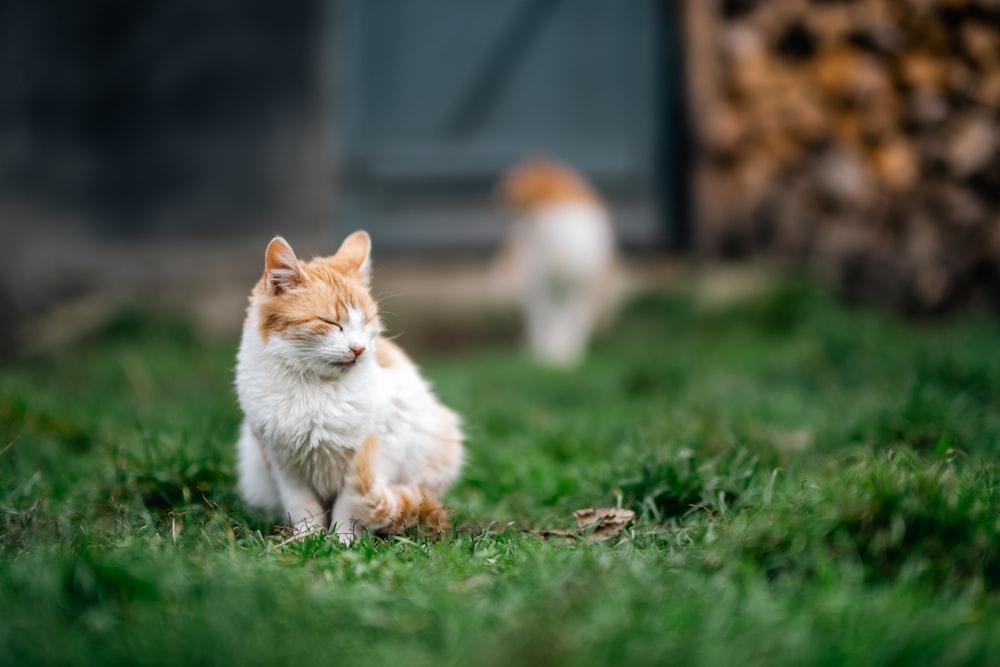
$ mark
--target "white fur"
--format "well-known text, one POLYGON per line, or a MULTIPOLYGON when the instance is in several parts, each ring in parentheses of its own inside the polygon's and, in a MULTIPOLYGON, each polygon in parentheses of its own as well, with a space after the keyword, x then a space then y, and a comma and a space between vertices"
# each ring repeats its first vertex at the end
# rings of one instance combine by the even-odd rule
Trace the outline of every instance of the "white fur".
POLYGON ((544 362, 560 365, 574 364, 583 355, 602 315, 608 308, 615 288, 612 284, 615 247, 613 232, 606 211, 600 206, 581 201, 552 204, 535 208, 514 222, 510 242, 525 317, 528 343, 535 356, 544 362))
POLYGON ((461 434, 456 416, 440 405, 414 365, 403 358, 384 368, 376 363, 378 323, 366 322, 362 313, 354 309, 342 323, 343 331, 334 330, 312 343, 291 342, 272 332, 266 341, 259 331, 256 308, 251 304, 237 359, 236 384, 239 401, 246 417, 238 443, 240 492, 248 505, 295 523, 299 530, 328 527, 349 543, 360 531, 355 512, 357 500, 345 486, 354 455, 366 437, 375 432, 379 439, 377 479, 380 484, 415 485, 440 495, 457 476, 462 463, 461 434), (329 363, 352 358, 351 345, 366 347, 352 367, 340 367, 329 363), (443 448, 442 439, 453 445, 443 448))

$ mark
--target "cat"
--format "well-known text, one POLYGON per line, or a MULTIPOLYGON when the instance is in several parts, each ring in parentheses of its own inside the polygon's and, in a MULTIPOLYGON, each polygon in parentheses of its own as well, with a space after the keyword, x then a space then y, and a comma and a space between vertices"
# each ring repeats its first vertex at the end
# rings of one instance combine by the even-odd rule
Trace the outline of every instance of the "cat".
POLYGON ((239 492, 248 506, 291 522, 300 533, 322 528, 336 533, 342 543, 351 543, 365 529, 380 533, 397 532, 417 521, 439 529, 447 524, 439 497, 458 477, 464 459, 463 434, 458 416, 439 402, 427 381, 400 347, 383 336, 377 304, 370 291, 371 241, 367 233, 359 230, 346 238, 333 256, 301 262, 284 239, 276 236, 266 248, 264 274, 251 292, 237 359, 235 385, 244 417, 237 445, 239 492))
POLYGON ((614 228, 607 206, 584 177, 568 166, 549 158, 535 158, 515 165, 502 179, 497 189, 500 202, 511 215, 512 221, 498 260, 496 272, 509 291, 515 292, 520 302, 528 347, 537 360, 551 365, 570 366, 580 361, 598 327, 609 325, 617 301, 618 283, 618 264, 614 228))

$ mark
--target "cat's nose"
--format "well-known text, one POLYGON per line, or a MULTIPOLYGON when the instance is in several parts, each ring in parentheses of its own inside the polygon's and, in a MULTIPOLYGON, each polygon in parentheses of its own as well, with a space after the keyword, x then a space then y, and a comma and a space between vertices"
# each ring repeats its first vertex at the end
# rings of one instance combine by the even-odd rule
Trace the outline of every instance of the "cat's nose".
POLYGON ((366 347, 362 345, 350 345, 350 349, 354 354, 356 358, 360 356, 366 349, 366 347))

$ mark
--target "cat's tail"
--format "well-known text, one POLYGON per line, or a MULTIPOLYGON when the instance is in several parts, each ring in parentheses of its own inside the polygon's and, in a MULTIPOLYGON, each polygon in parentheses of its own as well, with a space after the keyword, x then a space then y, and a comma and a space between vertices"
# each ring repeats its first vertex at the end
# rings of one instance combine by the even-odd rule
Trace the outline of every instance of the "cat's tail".
POLYGON ((366 439, 354 458, 350 482, 357 499, 354 508, 354 518, 364 524, 370 531, 388 533, 400 532, 417 525, 439 530, 443 529, 448 525, 445 511, 436 498, 415 486, 386 484, 377 478, 376 469, 379 444, 377 436, 373 434, 366 439))

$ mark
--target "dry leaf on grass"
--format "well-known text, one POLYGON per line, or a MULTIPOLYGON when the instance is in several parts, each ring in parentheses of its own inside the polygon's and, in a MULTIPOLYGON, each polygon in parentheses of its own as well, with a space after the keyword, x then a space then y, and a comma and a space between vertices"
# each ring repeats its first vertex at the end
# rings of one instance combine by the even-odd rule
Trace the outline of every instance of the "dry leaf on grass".
POLYGON ((600 541, 618 536, 623 530, 634 522, 635 514, 632 510, 617 508, 590 508, 574 511, 574 517, 581 530, 593 530, 592 535, 601 534, 595 541, 600 541))
POLYGON ((570 541, 574 541, 582 539, 592 543, 601 542, 618 537, 624 529, 634 522, 635 514, 632 510, 617 508, 588 508, 575 511, 574 516, 578 526, 577 530, 543 529, 527 531, 546 540, 555 538, 570 541))

